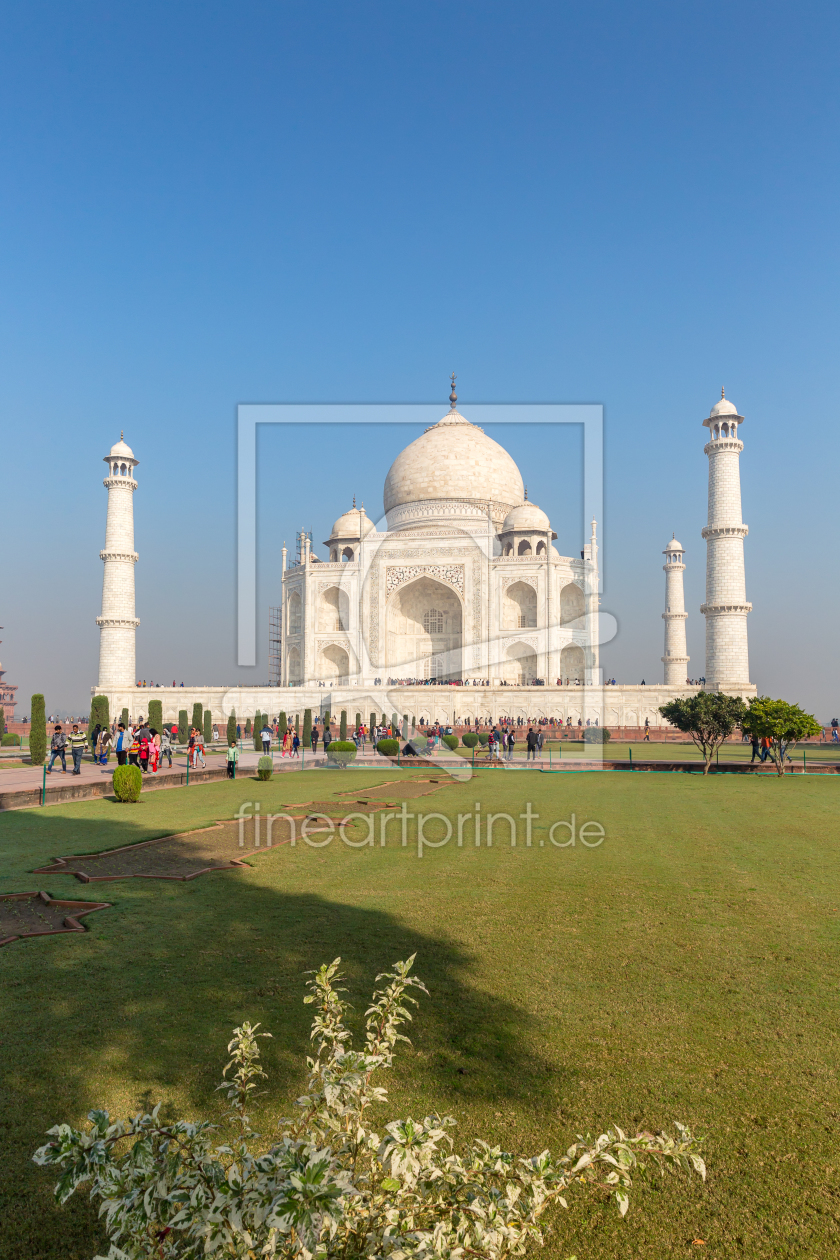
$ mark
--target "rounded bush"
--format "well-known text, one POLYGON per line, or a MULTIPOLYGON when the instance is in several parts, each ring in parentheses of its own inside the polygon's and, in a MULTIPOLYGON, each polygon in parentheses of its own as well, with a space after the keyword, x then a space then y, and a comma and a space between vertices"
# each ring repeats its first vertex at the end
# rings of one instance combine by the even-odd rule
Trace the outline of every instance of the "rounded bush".
POLYGON ((377 751, 384 756, 393 757, 397 755, 399 751, 399 740, 391 738, 384 738, 379 740, 376 746, 377 751))
POLYGON ((478 741, 482 747, 486 747, 489 741, 489 734, 484 732, 478 733, 478 741))
POLYGON ((347 765, 350 761, 354 760, 357 754, 357 748, 353 741, 340 739, 331 741, 327 750, 327 755, 328 761, 338 765, 347 765))
POLYGON ((20 746, 21 742, 21 735, 5 732, 2 737, 2 747, 9 747, 20 746))
POLYGON ((257 775, 259 780, 266 781, 272 777, 273 769, 273 761, 271 756, 262 755, 259 759, 257 765, 257 775))
POLYGON ((459 741, 457 735, 444 735, 441 740, 449 749, 454 751, 458 746, 459 741))
POLYGON ((468 748, 474 748, 480 742, 477 733, 469 731, 462 736, 462 744, 468 748))
POLYGON ((142 774, 140 768, 135 765, 125 765, 116 767, 113 773, 113 787, 115 795, 119 802, 132 803, 138 800, 142 790, 142 774))
POLYGON ((609 729, 601 727, 585 727, 583 733, 583 742, 591 744, 606 744, 610 738, 610 733, 609 729))

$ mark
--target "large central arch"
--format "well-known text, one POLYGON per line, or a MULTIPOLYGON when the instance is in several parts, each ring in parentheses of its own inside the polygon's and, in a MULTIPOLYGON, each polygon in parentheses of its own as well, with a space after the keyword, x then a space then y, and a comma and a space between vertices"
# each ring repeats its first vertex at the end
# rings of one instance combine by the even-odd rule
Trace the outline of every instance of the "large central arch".
POLYGON ((389 677, 433 677, 448 679, 461 677, 463 618, 461 602, 453 588, 432 578, 421 576, 397 590, 388 602, 386 616, 387 670, 389 677))

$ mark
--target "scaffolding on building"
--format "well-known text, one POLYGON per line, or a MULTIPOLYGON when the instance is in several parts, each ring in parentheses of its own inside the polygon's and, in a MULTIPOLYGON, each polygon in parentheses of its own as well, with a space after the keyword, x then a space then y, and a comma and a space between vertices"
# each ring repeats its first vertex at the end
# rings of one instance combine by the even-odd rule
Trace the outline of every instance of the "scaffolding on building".
POLYGON ((280 686, 282 679, 282 632, 281 609, 277 607, 269 607, 269 630, 268 651, 269 673, 269 686, 280 686))

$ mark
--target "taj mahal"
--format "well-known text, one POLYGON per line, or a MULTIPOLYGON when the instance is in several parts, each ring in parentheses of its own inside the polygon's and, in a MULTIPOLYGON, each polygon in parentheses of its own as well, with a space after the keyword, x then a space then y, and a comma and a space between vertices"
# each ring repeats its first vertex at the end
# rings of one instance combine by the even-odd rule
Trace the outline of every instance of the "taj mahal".
MULTIPOLYGON (((591 521, 588 541, 578 556, 563 555, 547 514, 529 499, 521 471, 505 449, 458 411, 453 379, 449 411, 395 457, 384 484, 384 519, 377 525, 356 502, 334 522, 321 558, 304 532, 295 556, 282 547, 279 575, 279 685, 222 687, 210 685, 138 690, 135 669, 135 564, 133 508, 138 460, 122 437, 106 456, 108 500, 100 638, 99 682, 91 691, 108 696, 111 714, 146 712, 149 698, 160 699, 167 722, 198 701, 220 722, 229 715, 331 713, 405 715, 410 722, 542 717, 619 726, 663 725, 658 706, 699 689, 688 682, 683 581, 685 550, 674 537, 664 548, 665 572, 663 678, 640 686, 603 684, 599 655, 599 575, 597 522, 591 521)), ((702 536, 706 541, 705 688, 749 697, 757 691, 749 679, 744 559, 745 526, 741 519, 740 467, 742 417, 723 393, 707 417, 708 517, 702 536)))

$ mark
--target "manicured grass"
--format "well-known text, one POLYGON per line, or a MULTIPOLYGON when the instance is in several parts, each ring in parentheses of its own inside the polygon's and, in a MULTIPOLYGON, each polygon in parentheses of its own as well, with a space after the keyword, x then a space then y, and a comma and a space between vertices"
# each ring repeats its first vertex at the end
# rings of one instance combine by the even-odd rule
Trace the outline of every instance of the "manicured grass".
MULTIPOLYGON (((417 855, 412 822, 407 842, 369 848, 285 846, 255 857, 249 871, 211 875, 183 885, 135 881, 85 886, 67 877, 49 877, 53 895, 110 900, 82 936, 22 942, 0 950, 3 1157, 0 1253, 6 1260, 86 1260, 104 1247, 93 1211, 83 1196, 59 1210, 50 1201, 51 1179, 27 1161, 48 1126, 102 1104, 121 1114, 160 1098, 171 1113, 219 1115, 217 1084, 230 1027, 245 1018, 260 1020, 275 1039, 263 1045, 271 1082, 258 1119, 266 1134, 300 1086, 311 1011, 301 1005, 304 970, 341 954, 360 1017, 377 970, 412 951, 429 989, 392 1082, 390 1113, 453 1112, 462 1137, 481 1134, 522 1152, 566 1146, 576 1133, 613 1123, 656 1129, 681 1119, 707 1135, 708 1182, 653 1178, 639 1183, 624 1223, 610 1206, 561 1216, 546 1255, 560 1257, 827 1257, 840 1251, 840 1168, 836 1140, 838 1069, 837 977, 840 880, 835 780, 647 775, 543 775, 487 774, 408 804, 412 812, 521 812, 529 799, 538 815, 531 846, 510 847, 500 824, 491 847, 474 845, 470 822, 463 841, 417 855), (602 846, 557 848, 547 842, 547 824, 572 814, 606 828, 602 846)), ((0 815, 3 891, 25 891, 45 879, 26 873, 59 853, 88 852, 229 817, 242 799, 261 800, 263 814, 293 801, 324 799, 344 788, 400 781, 393 772, 305 772, 260 784, 248 779, 150 794, 134 807, 101 801, 0 815)))

